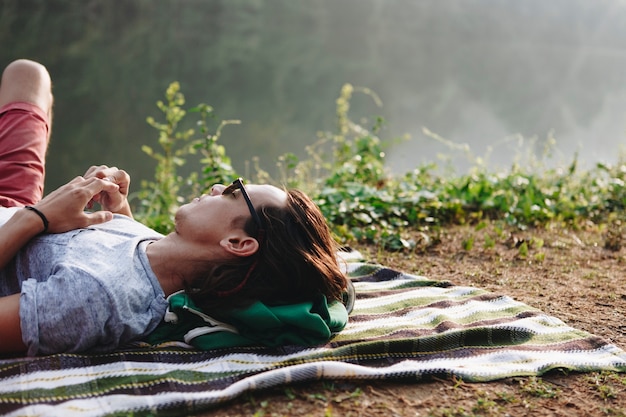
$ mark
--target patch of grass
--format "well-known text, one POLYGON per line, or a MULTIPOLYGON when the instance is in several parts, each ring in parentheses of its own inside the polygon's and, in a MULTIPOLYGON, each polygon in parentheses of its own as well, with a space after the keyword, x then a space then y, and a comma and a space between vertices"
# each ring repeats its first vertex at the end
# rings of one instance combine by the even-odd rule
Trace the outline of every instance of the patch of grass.
POLYGON ((487 249, 491 249, 495 247, 497 241, 488 234, 486 234, 484 238, 483 248, 487 249))
POLYGON ((437 409, 437 413, 429 413, 428 415, 432 417, 475 417, 474 413, 470 411, 466 411, 463 407, 459 406, 460 407, 445 408, 438 410, 437 409))
POLYGON ((586 376, 587 382, 594 387, 601 399, 608 400, 616 399, 619 393, 626 390, 626 376, 611 372, 595 372, 586 376))
POLYGON ((333 397, 332 401, 336 403, 340 403, 345 401, 348 400, 357 400, 361 397, 363 396, 363 392, 361 388, 357 387, 354 391, 346 393, 342 393, 333 397))
POLYGON ((269 404, 268 401, 261 401, 258 406, 261 407, 256 411, 254 412, 253 416, 256 417, 264 417, 266 414, 267 413, 266 408, 267 408, 269 404))
POLYGON ((506 403, 515 403, 519 401, 515 395, 502 391, 504 392, 500 392, 496 393, 496 400, 497 402, 506 403))
POLYGON ((560 389, 556 387, 551 384, 544 381, 538 377, 533 376, 526 379, 520 380, 520 387, 523 392, 534 397, 547 398, 557 398, 560 394, 560 389))
POLYGON ((285 388, 284 392, 287 399, 291 401, 295 399, 296 399, 296 395, 293 389, 289 387, 287 388, 285 388))
POLYGON ((476 413, 491 412, 497 412, 497 405, 495 401, 491 399, 487 396, 481 396, 476 400, 476 405, 472 407, 472 412, 476 413))
POLYGON ((470 235, 470 236, 463 240, 462 243, 462 247, 464 251, 470 251, 473 249, 474 245, 474 241, 475 239, 473 235, 470 235))
POLYGON ((594 280, 598 278, 598 272, 594 271, 590 271, 582 275, 582 278, 586 280, 594 280))
MULTIPOLYGON (((625 237, 624 227, 621 221, 626 215, 626 159, 622 155, 615 165, 599 164, 586 171, 579 171, 577 157, 566 167, 551 168, 539 158, 523 164, 514 164, 508 171, 490 172, 478 157, 469 173, 461 175, 441 169, 434 164, 419 165, 405 174, 391 174, 386 166, 385 149, 396 140, 383 140, 378 136, 386 123, 381 118, 357 123, 350 116, 350 103, 356 93, 363 94, 378 104, 380 100, 372 91, 347 84, 341 89, 336 108, 337 129, 331 132, 321 132, 307 150, 307 158, 301 159, 290 153, 279 156, 277 180, 255 162, 251 181, 272 183, 300 188, 309 194, 319 206, 340 243, 374 243, 384 250, 410 252, 424 250, 424 240, 410 239, 411 232, 420 231, 426 236, 435 235, 441 227, 452 224, 475 224, 476 233, 485 228, 488 221, 495 220, 520 229, 558 224, 574 228, 592 224, 606 224, 604 247, 615 252, 622 247, 625 237)), ((157 150, 151 144, 143 147, 145 153, 157 161, 154 181, 142 183, 140 191, 131 200, 137 219, 164 233, 171 231, 173 214, 179 205, 206 190, 215 182, 227 183, 238 175, 232 167, 226 149, 220 142, 223 127, 239 121, 216 121, 213 108, 205 103, 188 110, 183 109, 185 101, 178 84, 174 82, 166 92, 166 101, 157 103, 165 121, 147 120, 158 131, 157 150), (201 162, 203 169, 184 178, 178 171, 193 158, 201 162), (181 121, 193 113, 199 118, 196 129, 182 130, 181 121)), ((530 249, 540 249, 544 243, 533 239, 518 247, 520 258, 528 259, 530 249)), ((495 238, 485 237, 483 248, 495 248, 495 238)), ((474 249, 474 238, 470 237, 462 244, 466 251, 474 249)), ((429 131, 428 135, 445 143, 450 142, 429 131)), ((540 262, 544 257, 537 253, 533 259, 540 262)), ((528 154, 530 150, 522 148, 520 154, 528 154)), ((498 239, 504 238, 494 229, 498 239)))
POLYGON ((518 256, 522 259, 526 259, 528 256, 528 252, 529 252, 528 248, 528 244, 525 240, 524 242, 522 242, 518 248, 518 256))
POLYGON ((543 252, 539 252, 534 255, 533 258, 536 262, 543 262, 545 259, 545 253, 543 252))
POLYGON ((604 246, 605 248, 615 252, 617 252, 623 247, 626 236, 626 229, 623 224, 621 220, 614 217, 611 217, 607 224, 607 229, 604 236, 605 241, 604 246))

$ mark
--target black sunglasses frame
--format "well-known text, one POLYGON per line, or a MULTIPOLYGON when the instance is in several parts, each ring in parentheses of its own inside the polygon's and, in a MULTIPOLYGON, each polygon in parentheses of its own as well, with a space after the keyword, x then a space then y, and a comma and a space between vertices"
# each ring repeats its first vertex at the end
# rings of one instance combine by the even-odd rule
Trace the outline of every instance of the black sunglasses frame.
MULTIPOLYGON (((263 222, 256 211, 244 186, 242 178, 238 178, 222 191, 222 195, 227 195, 231 194, 238 189, 240 190, 249 209, 251 215, 258 228, 258 237, 259 245, 264 240, 265 232, 263 222)), ((252 272, 256 268, 258 261, 257 257, 250 266, 243 280, 235 287, 229 290, 221 291, 217 291, 216 294, 220 297, 230 296, 240 291, 246 284, 252 272)), ((258 255, 259 251, 255 254, 258 255)))
POLYGON ((237 178, 227 187, 223 190, 222 195, 232 194, 235 190, 239 189, 241 192, 247 205, 251 215, 259 230, 264 230, 264 226, 262 221, 255 209, 247 192, 243 183, 243 178, 237 178))

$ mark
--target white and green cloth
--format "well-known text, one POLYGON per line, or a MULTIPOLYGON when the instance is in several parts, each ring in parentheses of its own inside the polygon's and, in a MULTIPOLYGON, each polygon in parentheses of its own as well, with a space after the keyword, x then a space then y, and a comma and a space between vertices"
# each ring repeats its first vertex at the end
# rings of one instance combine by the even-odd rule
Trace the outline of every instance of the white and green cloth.
POLYGON ((357 298, 347 326, 327 344, 308 348, 291 345, 272 347, 253 346, 200 350, 179 342, 162 344, 157 347, 140 346, 110 354, 63 354, 31 358, 0 359, 0 413, 8 416, 35 415, 55 416, 150 415, 184 416, 213 408, 246 392, 285 384, 322 379, 419 381, 433 376, 454 375, 467 381, 490 381, 508 377, 538 375, 557 369, 584 372, 608 370, 626 372, 626 352, 598 336, 570 327, 560 320, 506 296, 404 273, 383 266, 352 261, 346 267, 356 290, 357 298))

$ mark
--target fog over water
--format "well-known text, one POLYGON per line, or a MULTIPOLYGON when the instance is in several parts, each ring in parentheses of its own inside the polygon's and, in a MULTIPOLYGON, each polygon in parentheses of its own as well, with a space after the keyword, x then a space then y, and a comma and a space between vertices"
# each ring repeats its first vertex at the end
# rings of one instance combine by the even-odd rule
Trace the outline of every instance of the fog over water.
MULTIPOLYGON (((538 155, 543 155, 549 137, 556 143, 551 147, 551 163, 570 162, 576 152, 585 167, 599 161, 614 162, 626 136, 626 18, 624 2, 603 2, 582 4, 558 2, 544 8, 533 2, 524 2, 508 15, 504 9, 513 2, 495 2, 502 7, 499 26, 486 17, 473 33, 451 35, 444 40, 439 39, 437 50, 443 53, 429 65, 440 66, 442 74, 432 79, 436 86, 424 92, 419 89, 420 74, 415 72, 413 79, 415 88, 408 87, 398 100, 390 103, 393 125, 411 133, 413 140, 393 148, 389 153, 390 164, 406 170, 416 155, 424 161, 431 160, 435 152, 450 155, 450 148, 432 139, 421 131, 422 126, 457 144, 468 143, 473 156, 488 156, 490 166, 507 166, 534 143, 538 155)), ((461 167, 468 162, 461 151, 456 151, 455 166, 461 167)))
POLYGON ((387 153, 389 167, 401 173, 428 162, 453 166, 461 173, 482 156, 492 168, 505 168, 532 149, 540 156, 552 140, 550 164, 569 164, 577 152, 583 168, 599 162, 615 163, 626 136, 626 0, 500 0, 328 0, 259 2, 252 0, 159 0, 72 1, 3 0, 0 4, 0 57, 3 65, 20 56, 38 60, 48 67, 55 81, 55 122, 48 167, 48 185, 53 187, 83 172, 89 164, 102 163, 124 167, 137 183, 152 176, 153 163, 141 152, 141 145, 156 141, 156 132, 145 123, 146 116, 159 116, 155 104, 171 81, 180 81, 189 107, 204 101, 214 107, 219 119, 239 119, 243 124, 226 128, 222 139, 238 170, 245 172, 245 162, 258 155, 264 168, 271 171, 278 155, 289 151, 305 157, 304 147, 315 141, 317 131, 334 129, 335 101, 344 82, 374 90, 384 104, 379 109, 367 95, 354 94, 351 116, 356 120, 381 115, 388 122, 380 135, 390 141, 408 134, 409 140, 394 141, 387 153), (469 159, 463 145, 467 144, 471 154, 469 159))

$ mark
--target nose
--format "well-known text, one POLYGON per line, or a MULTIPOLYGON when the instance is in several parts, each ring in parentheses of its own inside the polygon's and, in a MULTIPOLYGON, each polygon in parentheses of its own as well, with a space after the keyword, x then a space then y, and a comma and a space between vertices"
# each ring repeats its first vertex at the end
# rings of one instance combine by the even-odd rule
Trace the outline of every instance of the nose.
POLYGON ((216 184, 212 186, 210 194, 212 196, 221 195, 226 187, 222 184, 216 184))

